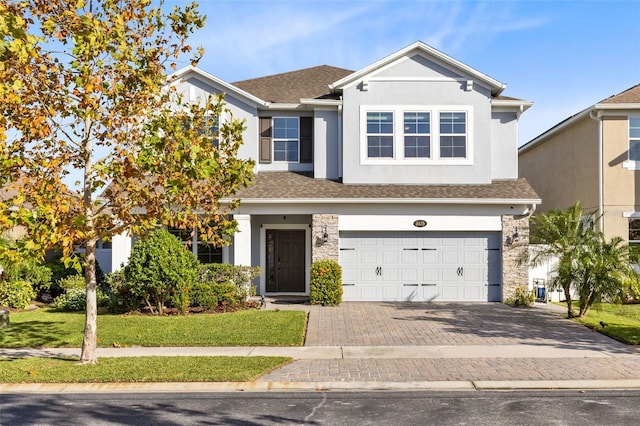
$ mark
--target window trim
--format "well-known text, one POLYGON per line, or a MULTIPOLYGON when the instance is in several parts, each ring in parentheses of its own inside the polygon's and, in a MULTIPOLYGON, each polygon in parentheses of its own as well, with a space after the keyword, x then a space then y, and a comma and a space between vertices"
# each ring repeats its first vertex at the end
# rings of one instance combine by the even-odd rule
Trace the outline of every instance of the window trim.
POLYGON ((300 164, 300 116, 275 116, 271 118, 272 132, 272 163, 289 164, 300 164), (277 138, 275 135, 276 131, 275 123, 276 119, 295 119, 297 123, 297 139, 287 138, 277 138), (291 160, 276 160, 276 142, 291 142, 295 140, 297 143, 297 158, 295 161, 291 160))
POLYGON ((473 165, 474 142, 473 135, 473 105, 360 105, 360 165, 473 165), (367 112, 393 112, 394 120, 393 148, 394 152, 394 158, 384 158, 368 157, 367 130, 367 112), (466 158, 455 158, 440 157, 440 112, 466 112, 466 158), (430 145, 431 157, 404 157, 404 112, 430 113, 430 145))
POLYGON ((403 159, 412 160, 430 159, 433 158, 433 135, 432 137, 433 129, 432 115, 431 111, 414 111, 406 110, 402 112, 403 117, 402 118, 403 127, 402 132, 402 148, 403 159), (406 139, 408 136, 417 138, 425 136, 429 138, 429 156, 423 157, 419 156, 411 157, 406 155, 406 139), (414 133, 409 133, 405 132, 406 120, 405 114, 428 114, 429 120, 429 132, 425 133, 422 133, 418 131, 414 133))
POLYGON ((628 146, 627 153, 627 160, 622 163, 622 167, 626 169, 633 170, 640 170, 640 160, 633 160, 628 157, 631 151, 631 142, 636 141, 640 144, 640 137, 633 137, 632 139, 631 132, 631 119, 638 120, 640 125, 640 116, 629 116, 627 120, 627 148, 628 146))

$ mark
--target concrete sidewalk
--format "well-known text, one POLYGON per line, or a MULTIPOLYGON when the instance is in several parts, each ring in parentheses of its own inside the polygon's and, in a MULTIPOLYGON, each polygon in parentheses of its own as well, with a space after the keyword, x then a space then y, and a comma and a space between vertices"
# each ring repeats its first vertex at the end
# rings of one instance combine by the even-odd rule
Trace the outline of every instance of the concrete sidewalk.
MULTIPOLYGON (((640 388, 640 354, 635 347, 624 345, 596 332, 561 318, 553 308, 542 306, 532 309, 514 309, 501 304, 345 303, 338 307, 321 307, 305 305, 271 305, 272 309, 301 309, 309 312, 307 339, 304 347, 160 347, 98 348, 97 358, 141 356, 285 356, 293 358, 293 362, 266 375, 253 382, 241 383, 130 383, 94 384, 0 384, 0 392, 173 392, 262 391, 397 390, 552 389, 603 389, 640 388)), ((31 356, 80 356, 80 348, 58 349, 0 349, 0 356, 16 357, 31 356)))

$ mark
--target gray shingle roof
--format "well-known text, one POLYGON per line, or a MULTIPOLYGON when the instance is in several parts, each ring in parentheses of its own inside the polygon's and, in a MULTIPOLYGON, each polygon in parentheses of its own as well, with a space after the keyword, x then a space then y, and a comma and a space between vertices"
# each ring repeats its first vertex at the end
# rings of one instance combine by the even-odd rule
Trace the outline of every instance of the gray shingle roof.
POLYGON ((537 200, 541 199, 525 179, 501 180, 494 180, 491 184, 447 185, 372 184, 345 184, 323 179, 317 179, 293 172, 262 172, 257 174, 252 185, 237 192, 235 196, 245 201, 263 199, 276 200, 281 199, 286 200, 297 199, 301 200, 326 199, 380 200, 387 199, 413 199, 421 201, 451 199, 454 203, 456 199, 499 200, 537 200))
POLYGON ((330 92, 328 85, 354 72, 353 71, 325 65, 258 78, 236 82, 233 85, 265 101, 277 103, 299 103, 301 98, 312 99, 331 99, 335 98, 330 92))
POLYGON ((612 96, 602 101, 601 103, 640 103, 640 84, 632 87, 618 94, 612 96))

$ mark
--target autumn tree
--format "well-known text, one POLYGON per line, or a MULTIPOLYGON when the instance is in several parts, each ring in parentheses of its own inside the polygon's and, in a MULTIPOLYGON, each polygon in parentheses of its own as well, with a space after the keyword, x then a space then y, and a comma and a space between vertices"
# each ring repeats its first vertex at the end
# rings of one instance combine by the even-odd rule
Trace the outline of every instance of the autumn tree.
POLYGON ((185 102, 173 87, 166 71, 176 68, 175 62, 187 55, 194 64, 202 54, 202 49, 192 53, 187 37, 205 24, 194 3, 165 12, 163 4, 146 0, 0 0, 0 161, 1 185, 14 183, 17 194, 11 201, 0 203, 0 226, 4 229, 23 225, 29 237, 28 249, 42 252, 54 248, 61 250, 66 262, 84 263, 87 297, 86 319, 80 363, 96 363, 96 243, 122 233, 141 234, 160 225, 194 230, 211 244, 224 245, 237 226, 228 213, 237 207, 237 200, 224 203, 239 187, 248 185, 252 176, 253 162, 236 158, 242 139, 243 124, 225 112, 225 121, 217 123, 225 108, 221 95, 193 103, 185 102), (75 174, 79 174, 77 186, 68 187, 64 181, 75 174), (84 260, 76 255, 79 246, 86 250, 84 260))

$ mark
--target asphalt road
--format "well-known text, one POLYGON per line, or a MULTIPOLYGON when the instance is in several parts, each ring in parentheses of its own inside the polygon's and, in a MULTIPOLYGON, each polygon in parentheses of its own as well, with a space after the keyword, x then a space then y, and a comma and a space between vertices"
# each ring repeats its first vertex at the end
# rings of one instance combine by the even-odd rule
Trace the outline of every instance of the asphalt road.
POLYGON ((627 391, 550 391, 484 392, 361 392, 339 393, 328 392, 306 393, 224 393, 136 394, 28 394, 0 396, 0 425, 56 424, 75 425, 153 424, 174 425, 274 425, 279 424, 342 425, 601 425, 636 425, 640 416, 640 390, 627 391))

